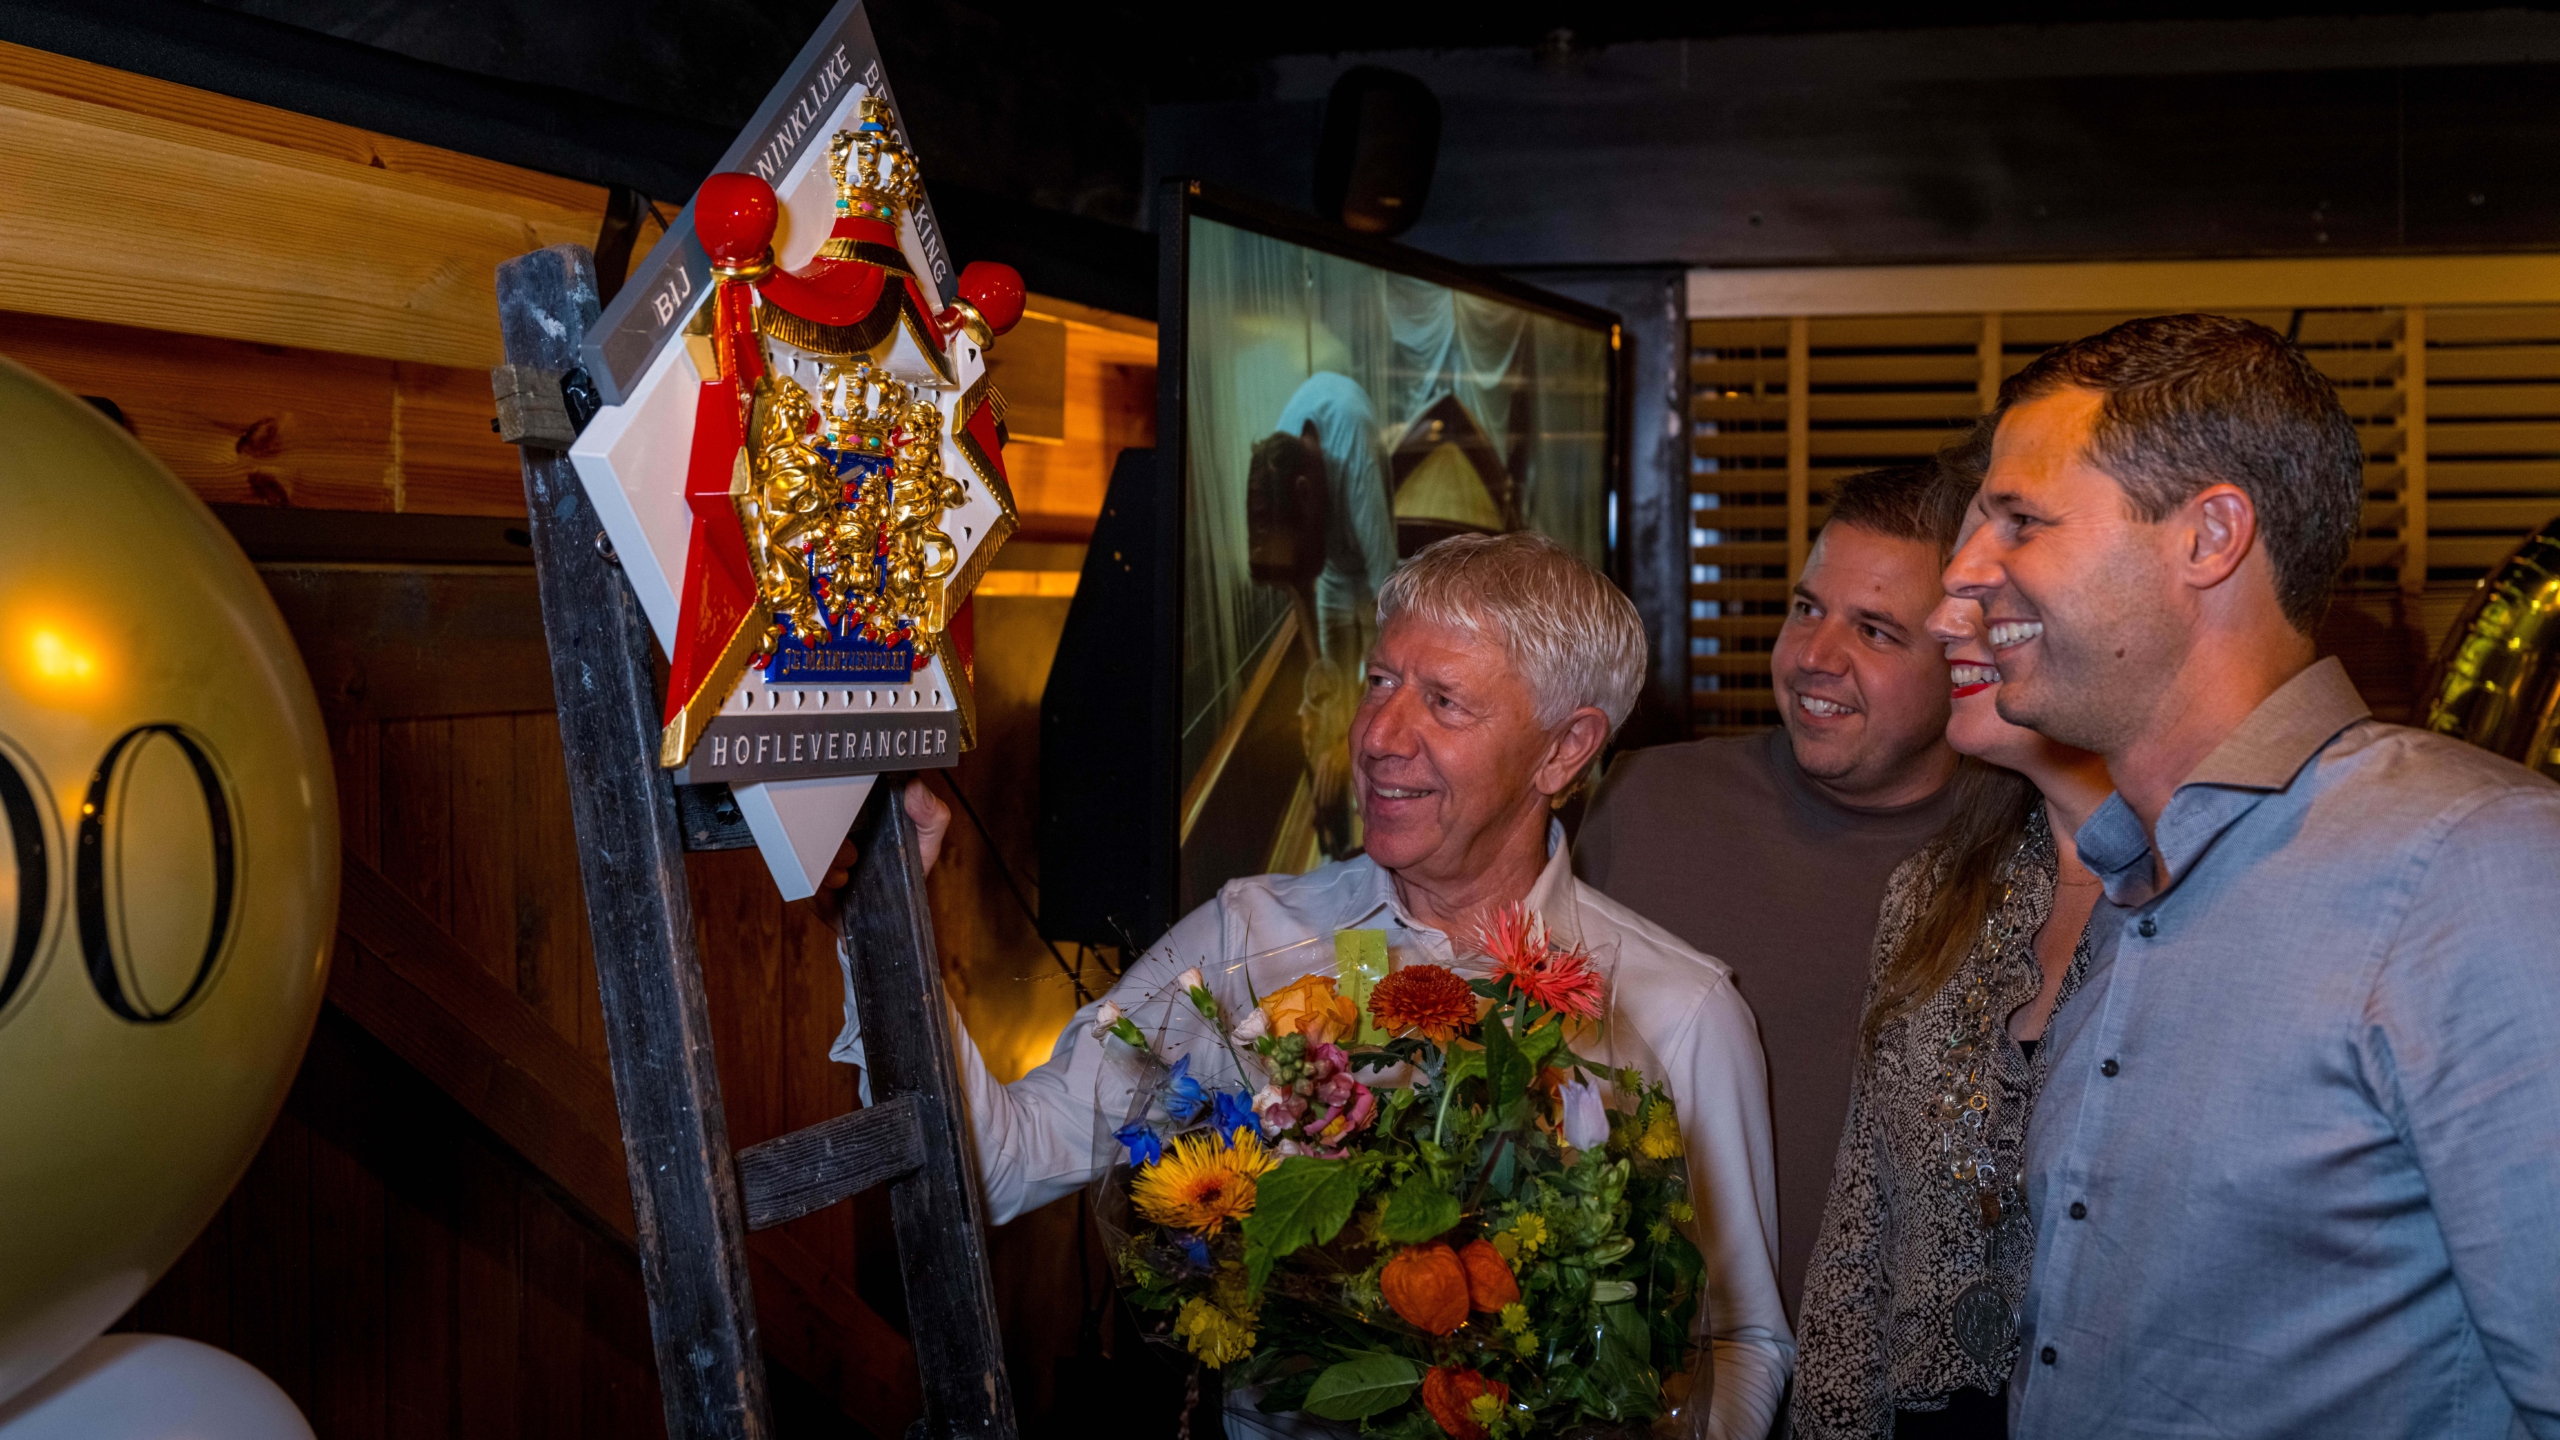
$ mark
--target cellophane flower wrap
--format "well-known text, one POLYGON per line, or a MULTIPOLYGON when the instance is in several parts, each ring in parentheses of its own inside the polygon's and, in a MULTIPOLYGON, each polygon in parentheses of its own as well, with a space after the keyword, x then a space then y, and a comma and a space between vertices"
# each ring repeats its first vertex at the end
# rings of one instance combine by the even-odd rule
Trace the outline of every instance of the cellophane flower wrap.
MULTIPOLYGON (((1161 1332, 1296 1434, 1315 1416, 1339 1429, 1409 1440, 1640 1434, 1702 1428, 1708 1370, 1692 1335, 1705 1269, 1691 1238, 1685 1150, 1668 1091, 1640 1073, 1587 1058, 1607 1011, 1606 976, 1589 952, 1551 939, 1535 915, 1515 906, 1475 939, 1490 965, 1481 979, 1433 965, 1342 966, 1308 942, 1295 959, 1328 961, 1242 1005, 1223 1005, 1197 969, 1184 974, 1154 1035, 1107 1007, 1095 1038, 1139 1072, 1130 1113, 1110 1139, 1119 1158, 1096 1188, 1097 1213, 1131 1303, 1166 1320, 1161 1332)), ((1271 971, 1271 951, 1228 972, 1271 971)))

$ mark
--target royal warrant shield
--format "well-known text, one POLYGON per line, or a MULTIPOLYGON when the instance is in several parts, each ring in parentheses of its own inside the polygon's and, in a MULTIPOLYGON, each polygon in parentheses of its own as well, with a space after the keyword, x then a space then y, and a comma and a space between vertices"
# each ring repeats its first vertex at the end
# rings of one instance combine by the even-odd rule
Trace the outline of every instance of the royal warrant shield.
POLYGON ((603 403, 569 456, 669 661, 660 760, 683 783, 726 782, 785 898, 812 895, 878 773, 951 765, 973 741, 966 602, 1017 519, 1003 464, 1002 400, 988 383, 985 350, 1021 316, 1024 287, 1008 266, 973 264, 955 282, 858 2, 847 0, 819 31, 759 115, 593 328, 584 358, 603 403))

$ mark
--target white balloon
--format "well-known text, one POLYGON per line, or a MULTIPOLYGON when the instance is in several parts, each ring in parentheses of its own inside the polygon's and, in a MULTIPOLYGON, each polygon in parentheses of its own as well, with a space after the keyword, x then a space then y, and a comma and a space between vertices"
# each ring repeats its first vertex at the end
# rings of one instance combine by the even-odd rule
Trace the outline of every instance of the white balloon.
POLYGON ((213 1347, 173 1336, 114 1334, 99 1337, 0 1409, 0 1440, 314 1440, 313 1431, 297 1407, 274 1382, 245 1361, 213 1347))

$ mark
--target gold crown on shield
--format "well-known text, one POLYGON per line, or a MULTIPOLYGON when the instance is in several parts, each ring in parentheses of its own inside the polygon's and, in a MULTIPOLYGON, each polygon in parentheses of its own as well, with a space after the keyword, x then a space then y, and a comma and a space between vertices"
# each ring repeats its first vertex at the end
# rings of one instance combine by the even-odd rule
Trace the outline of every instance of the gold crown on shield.
POLYGON ((921 198, 922 188, 914 155, 897 137, 893 113, 885 99, 875 95, 862 98, 858 128, 838 132, 830 144, 830 172, 836 188, 838 216, 864 216, 895 226, 903 209, 921 198))

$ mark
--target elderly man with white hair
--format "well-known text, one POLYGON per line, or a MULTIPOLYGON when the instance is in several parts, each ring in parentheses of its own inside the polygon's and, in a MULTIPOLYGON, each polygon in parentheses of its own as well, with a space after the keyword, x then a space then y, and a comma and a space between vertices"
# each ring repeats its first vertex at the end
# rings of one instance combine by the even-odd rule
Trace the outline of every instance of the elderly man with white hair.
MULTIPOLYGON (((1197 966, 1231 1014, 1299 975, 1334 969, 1330 942, 1273 952, 1350 929, 1383 929, 1392 962, 1483 972, 1465 940, 1505 907, 1524 901, 1560 938, 1577 939, 1613 970, 1604 1059, 1638 1067, 1670 1086, 1685 1141, 1709 1290, 1700 1320, 1714 1366, 1706 1434, 1718 1440, 1759 1440, 1770 1431, 1792 1363, 1793 1345, 1775 1279, 1775 1187, 1764 1063, 1753 1018, 1725 967, 1575 879, 1553 809, 1575 787, 1632 707, 1645 666, 1645 639, 1634 606, 1603 577, 1545 536, 1521 533, 1444 539, 1402 565, 1380 590, 1378 632, 1350 742, 1367 853, 1308 873, 1238 879, 1184 919, 1064 1030, 1050 1059, 1010 1086, 994 1082, 972 1044, 959 1045, 982 1182, 996 1224, 1088 1184, 1111 1163, 1110 1133, 1132 1110, 1131 1078, 1094 1039, 1095 1015, 1111 1003, 1157 1034, 1156 1013, 1180 1001, 1180 973, 1197 966)), ((922 786, 908 788, 922 828, 936 840, 946 819, 922 786)))

